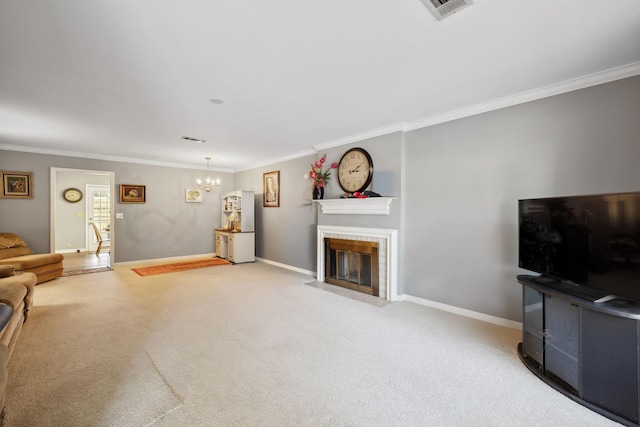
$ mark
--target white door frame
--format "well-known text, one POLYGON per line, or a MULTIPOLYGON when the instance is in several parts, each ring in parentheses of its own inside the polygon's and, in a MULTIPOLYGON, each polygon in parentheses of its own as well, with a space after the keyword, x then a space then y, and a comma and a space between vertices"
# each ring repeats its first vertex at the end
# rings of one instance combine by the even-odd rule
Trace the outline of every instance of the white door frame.
POLYGON ((109 175, 111 197, 110 216, 111 229, 110 266, 113 267, 115 256, 115 201, 116 197, 114 197, 115 191, 115 172, 111 171, 89 170, 83 169, 50 167, 50 172, 50 252, 55 254, 56 248, 56 238, 55 234, 56 224, 56 209, 58 201, 62 200, 61 192, 63 189, 57 187, 57 172, 70 171, 88 174, 88 175, 95 174, 109 175))

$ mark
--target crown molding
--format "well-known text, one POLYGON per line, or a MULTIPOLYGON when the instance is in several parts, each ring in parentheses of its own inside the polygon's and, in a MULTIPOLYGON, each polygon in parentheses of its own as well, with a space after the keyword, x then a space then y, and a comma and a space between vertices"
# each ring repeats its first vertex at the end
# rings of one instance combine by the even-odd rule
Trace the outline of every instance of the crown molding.
MULTIPOLYGON (((123 157, 69 151, 50 149, 35 147, 4 144, 0 144, 0 150, 14 151, 23 152, 71 157, 79 158, 100 160, 148 165, 179 168, 189 169, 206 170, 206 166, 203 166, 191 164, 156 161, 144 159, 138 159, 123 157)), ((216 168, 210 168, 211 172, 234 173, 232 169, 216 168)))
POLYGON ((318 144, 313 146, 316 152, 317 152, 351 143, 386 135, 397 132, 402 132, 407 131, 407 123, 403 122, 398 123, 375 129, 368 131, 337 139, 318 144))
POLYGON ((318 154, 318 153, 327 149, 344 145, 351 143, 365 140, 397 132, 401 132, 406 130, 406 123, 400 123, 384 127, 338 139, 314 145, 309 149, 286 156, 275 158, 236 170, 238 172, 254 169, 304 157, 318 154))
MULTIPOLYGON (((549 97, 634 76, 640 75, 640 61, 618 67, 535 89, 509 96, 436 115, 410 122, 400 122, 383 127, 314 145, 309 149, 236 169, 211 168, 211 171, 230 173, 240 172, 276 164, 316 154, 324 150, 397 132, 407 132, 471 116, 549 97)), ((86 153, 47 149, 32 147, 0 144, 0 149, 12 151, 17 151, 74 157, 159 166, 204 170, 204 167, 189 164, 155 161, 86 153)))
POLYGON ((397 132, 407 132, 467 117, 549 97, 634 76, 640 74, 640 61, 633 63, 554 84, 534 89, 509 96, 459 109, 410 122, 401 122, 372 130, 318 144, 312 146, 312 150, 301 152, 294 155, 275 159, 241 169, 248 170, 314 154, 332 148, 397 132))
POLYGON ((634 76, 640 74, 640 62, 637 62, 599 72, 551 85, 545 86, 506 97, 452 111, 438 115, 411 122, 407 126, 407 131, 414 130, 463 118, 512 106, 570 92, 577 90, 634 76))
POLYGON ((256 169, 261 167, 268 166, 287 161, 293 160, 304 157, 317 154, 317 150, 313 149, 309 149, 302 151, 298 152, 285 156, 271 159, 267 160, 234 170, 234 172, 240 172, 248 170, 256 169))

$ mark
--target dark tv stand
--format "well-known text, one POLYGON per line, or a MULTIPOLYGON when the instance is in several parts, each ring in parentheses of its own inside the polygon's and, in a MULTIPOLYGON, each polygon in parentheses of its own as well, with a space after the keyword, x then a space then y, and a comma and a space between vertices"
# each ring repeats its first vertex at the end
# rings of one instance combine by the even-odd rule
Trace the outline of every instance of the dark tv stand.
POLYGON ((530 280, 536 283, 556 290, 591 302, 598 303, 606 302, 618 298, 614 295, 608 294, 607 292, 582 286, 568 282, 561 281, 556 279, 543 276, 531 276, 530 280))
POLYGON ((595 302, 598 298, 587 298, 574 292, 578 287, 532 276, 520 275, 517 281, 523 285, 523 340, 518 346, 518 353, 524 364, 537 376, 546 383, 573 400, 615 421, 628 426, 639 426, 640 402, 640 354, 640 305, 626 300, 615 299, 602 302, 595 302))

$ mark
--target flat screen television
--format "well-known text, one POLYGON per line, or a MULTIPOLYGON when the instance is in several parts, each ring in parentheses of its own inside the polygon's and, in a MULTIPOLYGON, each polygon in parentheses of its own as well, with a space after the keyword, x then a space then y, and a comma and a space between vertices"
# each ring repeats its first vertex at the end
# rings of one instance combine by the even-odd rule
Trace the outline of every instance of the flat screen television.
POLYGON ((577 290, 576 295, 592 301, 605 301, 613 297, 631 300, 640 303, 640 192, 527 199, 519 200, 519 267, 539 274, 545 278, 577 290), (580 295, 580 287, 586 295, 580 295))

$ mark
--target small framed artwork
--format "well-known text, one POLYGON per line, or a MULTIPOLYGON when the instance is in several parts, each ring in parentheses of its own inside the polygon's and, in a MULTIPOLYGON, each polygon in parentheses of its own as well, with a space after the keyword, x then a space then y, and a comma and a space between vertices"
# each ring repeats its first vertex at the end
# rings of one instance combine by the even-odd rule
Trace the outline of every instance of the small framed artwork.
POLYGON ((202 190, 198 189, 188 188, 186 188, 185 197, 185 201, 188 203, 201 203, 203 200, 203 195, 202 190))
POLYGON ((2 171, 2 192, 0 195, 1 198, 33 198, 33 194, 32 189, 33 181, 31 172, 12 172, 2 171))
POLYGON ((280 171, 271 171, 263 174, 263 207, 279 207, 280 203, 279 179, 280 171))
POLYGON ((146 185, 140 185, 120 184, 120 203, 146 203, 146 185))

